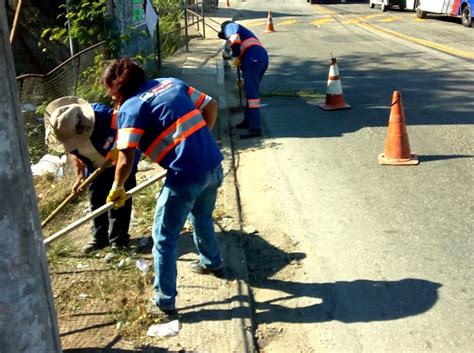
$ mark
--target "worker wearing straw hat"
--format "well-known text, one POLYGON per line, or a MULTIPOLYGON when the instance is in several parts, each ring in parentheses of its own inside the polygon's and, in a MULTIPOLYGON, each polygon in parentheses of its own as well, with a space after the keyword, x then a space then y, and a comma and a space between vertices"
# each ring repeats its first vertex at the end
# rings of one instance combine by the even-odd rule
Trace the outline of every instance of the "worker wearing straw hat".
MULTIPOLYGON (((52 101, 46 108, 44 116, 45 128, 45 141, 49 148, 60 153, 67 153, 74 167, 76 178, 73 188, 73 192, 82 192, 79 187, 85 179, 87 175, 103 165, 109 159, 114 159, 114 148, 116 136, 116 115, 111 107, 100 103, 90 104, 82 98, 71 96, 66 96, 52 101)), ((87 253, 104 248, 110 245, 115 248, 128 246, 130 236, 128 232, 132 207, 132 202, 130 198, 123 208, 112 210, 95 218, 93 223, 91 239, 82 249, 83 253, 87 253)), ((108 192, 114 180, 115 168, 111 165, 93 180, 88 188, 88 195, 91 209, 94 210, 105 204, 108 192)), ((127 190, 133 188, 136 184, 135 175, 136 167, 125 185, 127 190)), ((137 157, 135 164, 139 161, 137 157)))

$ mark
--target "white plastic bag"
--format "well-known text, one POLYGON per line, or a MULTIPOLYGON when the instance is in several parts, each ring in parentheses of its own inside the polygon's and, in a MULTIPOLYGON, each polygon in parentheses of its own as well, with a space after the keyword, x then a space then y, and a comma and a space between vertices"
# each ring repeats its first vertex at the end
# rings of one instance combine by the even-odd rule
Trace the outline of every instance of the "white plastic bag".
POLYGON ((179 331, 179 320, 174 320, 164 324, 157 324, 150 326, 147 332, 147 336, 156 337, 169 337, 178 335, 179 331))

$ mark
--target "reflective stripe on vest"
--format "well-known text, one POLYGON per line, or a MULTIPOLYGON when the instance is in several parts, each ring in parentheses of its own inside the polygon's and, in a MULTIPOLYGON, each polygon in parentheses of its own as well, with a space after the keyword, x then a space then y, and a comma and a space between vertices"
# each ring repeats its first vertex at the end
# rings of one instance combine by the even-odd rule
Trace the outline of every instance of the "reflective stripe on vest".
POLYGON ((178 119, 157 137, 144 153, 151 158, 154 162, 159 163, 166 155, 170 151, 181 142, 189 136, 206 125, 206 123, 201 115, 199 109, 195 109, 184 115, 178 119))
POLYGON ((249 47, 257 45, 263 47, 263 46, 260 41, 256 38, 252 37, 254 38, 249 38, 243 41, 241 44, 240 50, 241 50, 239 58, 242 58, 245 52, 249 47))
POLYGON ((144 130, 143 129, 131 128, 118 129, 117 148, 118 150, 129 148, 133 148, 137 147, 140 140, 144 132, 144 130))
POLYGON ((197 90, 193 87, 189 87, 188 92, 188 94, 193 102, 196 108, 200 108, 206 97, 207 96, 203 93, 197 90))
POLYGON ((111 123, 111 128, 115 130, 117 130, 118 113, 118 112, 119 111, 114 109, 113 111, 111 123))
POLYGON ((249 99, 247 101, 249 109, 250 108, 260 108, 260 99, 249 99))

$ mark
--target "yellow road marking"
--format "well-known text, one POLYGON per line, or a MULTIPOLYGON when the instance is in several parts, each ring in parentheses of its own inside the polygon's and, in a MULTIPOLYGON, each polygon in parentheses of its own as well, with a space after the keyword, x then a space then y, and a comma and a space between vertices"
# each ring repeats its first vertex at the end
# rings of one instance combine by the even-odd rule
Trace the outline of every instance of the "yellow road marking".
POLYGON ((377 14, 373 15, 370 15, 363 17, 358 18, 362 21, 370 20, 371 19, 384 16, 383 14, 377 14))
POLYGON ((253 21, 245 24, 246 27, 253 27, 260 26, 266 24, 266 21, 260 20, 256 21, 253 21))
POLYGON ((364 28, 381 32, 395 36, 413 43, 419 44, 428 47, 450 54, 460 57, 470 59, 474 59, 474 53, 456 49, 452 48, 439 44, 434 43, 427 40, 417 38, 413 37, 391 30, 385 29, 375 26, 364 23, 360 23, 356 25, 364 28))
POLYGON ((387 18, 381 19, 377 22, 384 22, 382 23, 388 22, 392 22, 401 18, 397 17, 389 17, 387 18))
POLYGON ((312 22, 310 23, 316 26, 318 26, 326 23, 333 22, 336 20, 333 18, 321 18, 323 19, 319 19, 312 22))
MULTIPOLYGON (((422 39, 410 36, 391 30, 382 28, 365 23, 363 21, 380 16, 385 16, 382 14, 380 15, 371 15, 364 17, 351 19, 345 22, 346 23, 354 24, 367 29, 381 32, 392 35, 410 42, 418 44, 460 57, 470 59, 474 59, 474 53, 456 49, 422 39)), ((333 16, 332 18, 325 18, 312 22, 312 24, 317 26, 326 23, 335 21, 334 16, 341 16, 337 12, 326 8, 320 5, 314 5, 312 8, 318 12, 327 14, 333 16)), ((390 22, 400 18, 399 16, 379 20, 379 22, 390 22)), ((423 21, 423 19, 414 19, 417 22, 423 21)))
POLYGON ((316 10, 316 12, 318 12, 333 15, 337 15, 338 13, 338 12, 331 10, 320 5, 314 5, 312 8, 316 10))
POLYGON ((284 21, 277 23, 279 25, 290 25, 295 23, 299 21, 297 20, 288 20, 284 21))
POLYGON ((361 19, 359 18, 355 18, 348 20, 343 23, 347 24, 355 24, 361 22, 361 19))
POLYGON ((370 15, 363 17, 356 17, 348 20, 343 23, 347 24, 354 24, 358 23, 375 18, 380 17, 385 15, 381 14, 376 14, 374 15, 370 15))

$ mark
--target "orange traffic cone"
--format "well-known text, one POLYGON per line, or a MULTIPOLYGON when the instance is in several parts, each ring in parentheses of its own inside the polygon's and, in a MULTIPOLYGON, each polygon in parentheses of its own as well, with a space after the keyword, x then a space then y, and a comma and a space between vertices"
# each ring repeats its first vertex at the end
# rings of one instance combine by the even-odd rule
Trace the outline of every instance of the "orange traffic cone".
POLYGON ((332 58, 330 67, 329 72, 327 86, 327 93, 325 102, 318 105, 324 110, 330 110, 345 109, 350 108, 350 105, 346 104, 344 100, 342 89, 337 62, 336 58, 332 58))
POLYGON ((266 32, 268 33, 275 32, 273 24, 271 9, 268 13, 267 23, 265 31, 266 32))
POLYGON ((379 163, 385 165, 415 165, 419 164, 418 157, 410 152, 409 141, 405 123, 405 119, 400 91, 394 91, 392 100, 392 104, 390 116, 385 149, 385 153, 380 154, 378 158, 379 163))

